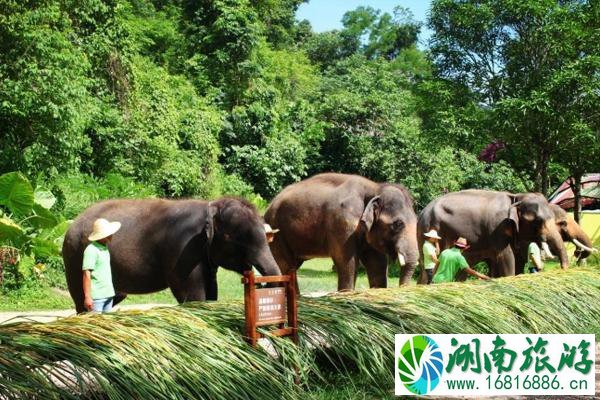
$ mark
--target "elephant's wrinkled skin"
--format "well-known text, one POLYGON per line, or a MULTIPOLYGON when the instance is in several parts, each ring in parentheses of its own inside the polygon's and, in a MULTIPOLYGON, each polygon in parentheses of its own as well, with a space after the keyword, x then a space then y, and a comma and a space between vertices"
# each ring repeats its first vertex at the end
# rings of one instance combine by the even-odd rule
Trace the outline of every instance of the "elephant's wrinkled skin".
POLYGON ((575 256, 578 263, 584 260, 591 254, 591 249, 593 249, 593 244, 591 240, 578 223, 567 212, 557 205, 553 204, 549 204, 554 214, 555 222, 563 240, 564 241, 574 243, 576 246, 575 256))
POLYGON ((287 187, 273 200, 265 214, 265 220, 272 226, 281 230, 271 244, 273 254, 283 272, 297 269, 307 259, 330 256, 337 267, 338 277, 338 290, 354 289, 359 262, 365 266, 371 287, 387 287, 387 255, 395 259, 401 254, 405 264, 400 283, 406 283, 410 278, 418 261, 418 252, 416 240, 416 216, 413 209, 413 201, 406 189, 399 185, 373 182, 361 176, 330 173, 315 176, 287 187))
POLYGON ((78 312, 83 312, 82 267, 83 251, 89 242, 87 238, 91 231, 94 220, 101 217, 113 221, 120 221, 122 226, 109 244, 114 287, 119 301, 127 294, 139 294, 155 292, 169 287, 179 302, 198 300, 217 300, 217 265, 242 273, 254 265, 264 275, 279 275, 280 271, 268 247, 262 219, 254 207, 241 199, 223 198, 210 202, 195 200, 164 200, 158 199, 136 200, 111 200, 95 204, 83 212, 70 227, 65 237, 63 251, 68 287, 78 312))
MULTIPOLYGON (((568 267, 568 260, 563 241, 554 221, 554 215, 546 199, 540 194, 533 193, 517 194, 480 190, 465 190, 444 195, 434 200, 425 207, 419 215, 418 228, 419 243, 422 248, 423 233, 430 229, 437 229, 441 237, 440 246, 442 250, 451 246, 453 241, 460 236, 466 238, 472 247, 463 253, 471 266, 480 261, 486 261, 490 268, 490 276, 495 277, 515 275, 515 266, 520 265, 520 261, 516 262, 515 257, 533 241, 547 242, 553 253, 558 255, 564 268, 568 267)), ((421 278, 420 283, 424 283, 421 278)))

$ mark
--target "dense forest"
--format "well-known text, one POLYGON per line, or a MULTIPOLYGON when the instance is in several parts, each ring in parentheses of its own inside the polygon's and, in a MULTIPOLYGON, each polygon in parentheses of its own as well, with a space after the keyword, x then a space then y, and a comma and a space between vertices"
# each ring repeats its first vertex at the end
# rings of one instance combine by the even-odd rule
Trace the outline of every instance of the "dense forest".
POLYGON ((122 196, 215 197, 224 194, 242 195, 262 205, 286 185, 323 170, 357 173, 379 181, 403 182, 413 193, 419 209, 441 193, 467 188, 547 192, 563 179, 600 169, 599 145, 600 107, 600 7, 596 1, 506 0, 433 0, 428 21, 415 21, 409 10, 398 6, 391 15, 366 6, 345 13, 341 30, 315 33, 308 21, 298 21, 294 15, 302 0, 80 0, 0 1, 0 172, 21 171, 37 186, 49 189, 58 199, 53 208, 70 218, 95 199, 122 196), (416 46, 424 22, 433 32, 430 42, 416 46))

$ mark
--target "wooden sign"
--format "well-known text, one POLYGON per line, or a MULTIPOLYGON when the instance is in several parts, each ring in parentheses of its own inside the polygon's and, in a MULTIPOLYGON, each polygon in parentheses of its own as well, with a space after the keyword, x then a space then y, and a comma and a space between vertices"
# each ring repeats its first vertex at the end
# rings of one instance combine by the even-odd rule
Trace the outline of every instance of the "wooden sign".
POLYGON ((283 287, 276 287, 274 288, 266 288, 256 289, 256 300, 255 304, 257 317, 257 326, 283 323, 285 322, 287 305, 286 300, 286 289, 283 287))
POLYGON ((276 324, 277 328, 269 331, 269 335, 280 336, 290 336, 296 344, 298 340, 297 329, 296 275, 295 271, 288 275, 276 276, 255 276, 253 271, 245 271, 242 280, 244 291, 246 326, 246 338, 254 347, 261 336, 257 331, 257 327, 276 324), (256 285, 262 283, 284 283, 283 287, 256 288, 256 285))

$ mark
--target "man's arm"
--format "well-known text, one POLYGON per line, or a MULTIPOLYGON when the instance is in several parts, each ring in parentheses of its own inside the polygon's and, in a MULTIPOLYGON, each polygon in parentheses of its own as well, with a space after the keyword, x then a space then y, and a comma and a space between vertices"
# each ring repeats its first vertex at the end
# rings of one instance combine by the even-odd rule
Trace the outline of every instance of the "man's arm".
POLYGON ((84 308, 91 312, 93 305, 91 290, 91 272, 95 266, 97 256, 94 249, 90 244, 85 250, 83 256, 82 268, 83 272, 83 284, 84 304, 84 308))
POLYGON ((476 277, 483 280, 490 280, 491 278, 486 275, 480 273, 473 269, 469 267, 466 267, 465 269, 468 274, 472 276, 476 277))
POLYGON ((91 271, 89 270, 84 270, 83 273, 83 281, 84 303, 84 307, 89 311, 91 311, 93 307, 93 301, 91 295, 91 271))

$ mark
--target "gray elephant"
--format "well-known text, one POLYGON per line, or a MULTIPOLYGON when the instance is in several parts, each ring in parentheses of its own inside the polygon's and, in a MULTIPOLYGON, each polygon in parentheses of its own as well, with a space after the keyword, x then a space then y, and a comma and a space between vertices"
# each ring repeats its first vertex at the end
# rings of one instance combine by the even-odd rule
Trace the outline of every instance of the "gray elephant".
POLYGON ((73 223, 66 234, 63 246, 63 256, 68 287, 78 312, 83 312, 82 264, 83 252, 89 242, 87 238, 91 231, 93 222, 99 217, 121 222, 122 227, 114 236, 109 245, 114 288, 117 294, 115 302, 122 300, 127 294, 141 294, 155 292, 169 287, 179 302, 198 300, 217 300, 217 267, 221 266, 241 273, 255 266, 262 275, 280 275, 280 271, 268 247, 263 221, 254 206, 244 200, 231 198, 223 198, 215 201, 150 199, 144 200, 111 200, 95 204, 83 212, 73 223))
POLYGON ((387 256, 399 259, 403 268, 401 283, 406 283, 411 277, 418 260, 418 252, 416 238, 416 217, 411 196, 405 188, 399 185, 384 183, 377 183, 360 176, 325 172, 287 187, 273 199, 265 214, 265 220, 274 228, 281 229, 271 244, 273 254, 283 272, 298 269, 305 260, 320 257, 332 257, 337 268, 338 278, 338 291, 355 288, 357 268, 361 262, 365 267, 371 287, 387 287, 387 256))
POLYGON ((555 222, 563 240, 564 241, 573 243, 577 248, 574 254, 578 263, 580 263, 586 259, 590 254, 597 251, 593 246, 592 242, 588 235, 583 230, 579 224, 564 210, 560 206, 553 204, 549 204, 554 214, 555 222))
MULTIPOLYGON (((515 266, 520 263, 514 258, 533 241, 540 242, 545 249, 549 246, 559 257, 563 268, 568 267, 568 259, 563 241, 554 221, 554 214, 545 198, 540 194, 533 193, 515 194, 504 192, 477 190, 465 190, 444 195, 430 202, 422 211, 419 216, 417 233, 421 248, 424 239, 422 234, 430 229, 436 229, 442 238, 439 245, 442 250, 450 246, 453 241, 460 236, 466 238, 471 246, 464 254, 471 266, 482 260, 488 263, 491 277, 511 276, 516 274, 515 266)), ((424 283, 425 274, 421 274, 420 283, 424 283)))

